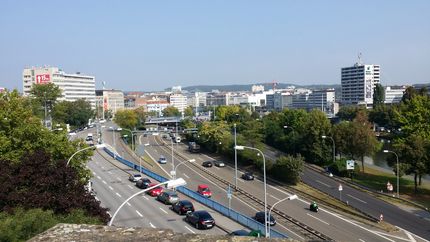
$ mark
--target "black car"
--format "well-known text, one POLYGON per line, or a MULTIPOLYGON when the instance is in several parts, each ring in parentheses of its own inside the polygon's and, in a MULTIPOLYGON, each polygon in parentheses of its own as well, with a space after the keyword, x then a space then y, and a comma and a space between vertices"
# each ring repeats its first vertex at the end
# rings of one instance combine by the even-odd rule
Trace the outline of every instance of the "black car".
POLYGON ((186 221, 195 226, 195 228, 200 229, 207 229, 211 228, 215 225, 215 221, 211 215, 206 211, 204 210, 199 210, 201 211, 197 211, 189 213, 186 214, 185 221, 186 221))
POLYGON ((245 180, 254 180, 254 176, 253 173, 249 172, 246 172, 242 174, 241 178, 245 180))
POLYGON ((232 232, 228 235, 235 236, 250 236, 249 234, 251 233, 245 230, 237 230, 232 232))
MULTIPOLYGON (((263 224, 264 224, 265 216, 264 212, 257 212, 255 215, 255 220, 263 224)), ((272 226, 276 225, 276 221, 275 219, 271 214, 269 218, 268 216, 268 225, 272 226)))
POLYGON ((212 161, 206 161, 202 163, 202 166, 207 167, 212 167, 213 165, 212 161))
POLYGON ((144 189, 148 188, 149 184, 151 184, 151 183, 150 179, 146 178, 142 178, 136 182, 136 186, 142 189, 144 189))
POLYGON ((224 167, 225 165, 226 164, 222 161, 220 160, 216 160, 213 162, 215 166, 220 167, 224 167))
POLYGON ((186 214, 189 212, 194 212, 194 207, 192 203, 190 201, 186 200, 180 200, 180 201, 172 205, 172 210, 179 214, 180 215, 186 214))

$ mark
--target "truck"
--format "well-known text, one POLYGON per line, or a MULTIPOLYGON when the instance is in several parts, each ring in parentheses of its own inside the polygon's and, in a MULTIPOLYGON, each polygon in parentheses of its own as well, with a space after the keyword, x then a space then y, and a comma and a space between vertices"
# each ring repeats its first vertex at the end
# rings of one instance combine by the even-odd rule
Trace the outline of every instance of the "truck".
POLYGON ((192 153, 196 153, 200 152, 200 145, 199 145, 195 142, 189 142, 188 145, 188 150, 192 153))

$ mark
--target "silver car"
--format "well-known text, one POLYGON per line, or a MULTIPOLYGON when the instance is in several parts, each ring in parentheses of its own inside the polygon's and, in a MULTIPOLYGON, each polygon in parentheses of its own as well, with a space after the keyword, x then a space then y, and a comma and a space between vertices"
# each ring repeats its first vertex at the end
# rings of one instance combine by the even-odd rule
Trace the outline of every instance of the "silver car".
POLYGON ((164 191, 159 195, 158 195, 157 199, 162 202, 166 204, 174 204, 178 202, 179 200, 179 198, 176 192, 172 191, 164 191))

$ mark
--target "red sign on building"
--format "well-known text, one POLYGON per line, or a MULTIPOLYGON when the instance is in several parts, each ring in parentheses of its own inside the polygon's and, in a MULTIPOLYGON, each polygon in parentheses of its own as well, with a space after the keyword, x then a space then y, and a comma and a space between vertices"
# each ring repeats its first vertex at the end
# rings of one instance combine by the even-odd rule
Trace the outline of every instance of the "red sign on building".
POLYGON ((48 74, 43 74, 41 75, 36 75, 36 84, 46 84, 50 82, 50 75, 48 74))

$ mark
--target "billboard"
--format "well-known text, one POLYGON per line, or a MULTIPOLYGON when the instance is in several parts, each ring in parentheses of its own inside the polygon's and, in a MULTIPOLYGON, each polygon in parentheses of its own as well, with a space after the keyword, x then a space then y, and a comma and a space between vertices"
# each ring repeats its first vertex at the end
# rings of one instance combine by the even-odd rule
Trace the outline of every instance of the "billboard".
POLYGON ((36 75, 36 84, 46 84, 50 82, 50 75, 48 74, 42 74, 40 75, 36 75))

